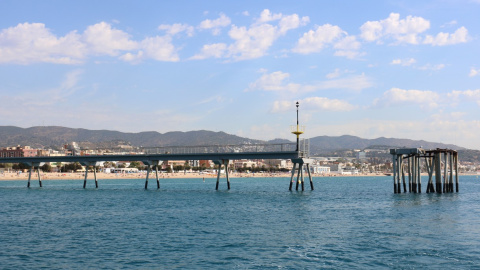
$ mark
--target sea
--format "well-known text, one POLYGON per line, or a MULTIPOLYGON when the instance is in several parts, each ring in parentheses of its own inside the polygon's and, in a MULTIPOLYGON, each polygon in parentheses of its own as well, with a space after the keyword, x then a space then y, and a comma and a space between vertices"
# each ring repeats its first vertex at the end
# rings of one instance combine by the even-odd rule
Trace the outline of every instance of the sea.
POLYGON ((220 180, 219 191, 214 190, 216 179, 161 179, 161 188, 157 190, 155 181, 149 180, 149 190, 144 190, 144 180, 138 179, 99 180, 99 189, 95 188, 93 179, 88 181, 87 188, 83 190, 83 180, 44 180, 42 189, 35 180, 30 188, 26 188, 26 181, 0 181, 0 269, 480 269, 480 179, 476 176, 460 176, 459 193, 440 194, 412 193, 394 194, 392 177, 314 177, 315 190, 311 190, 307 179, 304 191, 288 191, 289 178, 232 178, 230 191, 224 178, 220 180))

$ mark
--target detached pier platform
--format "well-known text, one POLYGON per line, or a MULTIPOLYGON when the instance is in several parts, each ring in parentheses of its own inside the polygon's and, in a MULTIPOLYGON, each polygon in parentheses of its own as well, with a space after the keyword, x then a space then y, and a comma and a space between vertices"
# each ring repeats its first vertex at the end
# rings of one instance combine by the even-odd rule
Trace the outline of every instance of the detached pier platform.
POLYGON ((428 174, 428 179, 426 193, 449 193, 454 192, 454 179, 455 181, 455 191, 459 192, 458 163, 458 152, 451 149, 445 149, 425 150, 421 148, 402 148, 398 149, 389 149, 392 156, 392 165, 393 175, 394 193, 401 193, 403 188, 403 193, 407 192, 407 186, 406 177, 408 177, 408 192, 421 193, 422 188, 421 175, 422 163, 424 169, 428 174), (433 182, 433 175, 435 175, 435 185, 433 182))

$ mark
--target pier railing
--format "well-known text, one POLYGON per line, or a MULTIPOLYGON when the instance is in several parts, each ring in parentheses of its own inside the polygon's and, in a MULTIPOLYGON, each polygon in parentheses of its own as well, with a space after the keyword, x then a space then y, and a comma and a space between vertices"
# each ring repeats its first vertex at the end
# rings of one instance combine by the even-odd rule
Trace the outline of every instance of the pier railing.
POLYGON ((167 154, 171 155, 198 154, 221 153, 255 153, 278 152, 290 152, 295 151, 296 146, 295 143, 285 143, 281 144, 254 144, 232 145, 217 145, 195 146, 174 146, 152 147, 113 148, 111 149, 81 149, 80 152, 75 155, 87 155, 91 154, 98 155, 150 155, 167 154))

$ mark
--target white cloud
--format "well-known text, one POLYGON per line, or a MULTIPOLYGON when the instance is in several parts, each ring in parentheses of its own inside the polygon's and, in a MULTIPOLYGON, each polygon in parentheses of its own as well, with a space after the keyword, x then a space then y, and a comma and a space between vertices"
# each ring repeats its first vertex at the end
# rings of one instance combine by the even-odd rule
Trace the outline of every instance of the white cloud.
POLYGON ((201 52, 192 57, 191 59, 198 60, 209 58, 219 58, 223 57, 227 49, 227 45, 223 43, 218 43, 216 44, 208 44, 203 46, 201 52))
POLYGON ((121 56, 120 57, 121 60, 135 64, 139 63, 143 58, 144 60, 144 53, 143 51, 139 51, 135 54, 131 53, 130 52, 125 54, 121 56))
POLYGON ((469 74, 469 77, 474 77, 478 75, 480 75, 480 69, 476 69, 472 67, 469 74))
POLYGON ((168 35, 172 36, 182 32, 185 32, 189 37, 193 36, 194 32, 194 27, 191 26, 187 24, 182 24, 176 23, 178 24, 167 25, 169 24, 163 24, 158 27, 159 30, 164 30, 167 34, 168 35))
POLYGON ((160 35, 155 37, 151 37, 147 38, 142 41, 140 46, 146 57, 151 58, 155 60, 162 61, 168 61, 175 62, 180 60, 176 52, 175 48, 171 42, 171 38, 167 36, 161 37, 160 35))
POLYGON ((211 29, 213 30, 213 34, 216 35, 220 34, 220 29, 227 26, 231 24, 231 21, 229 17, 228 17, 224 14, 220 14, 220 16, 218 19, 212 20, 209 19, 202 21, 198 27, 200 29, 211 29))
MULTIPOLYGON (((468 41, 468 32, 465 27, 461 27, 451 34, 440 32, 436 36, 428 35, 424 37, 420 35, 430 28, 430 22, 422 17, 407 16, 405 19, 400 19, 400 15, 397 13, 391 13, 387 19, 376 21, 369 21, 365 23, 360 27, 361 33, 360 37, 369 42, 375 41, 380 44, 382 43, 384 39, 393 39, 395 44, 430 44, 433 46, 440 46, 451 45, 460 43, 464 43, 468 41)), ((456 24, 456 20, 447 24, 450 25, 456 24)))
POLYGON ((62 37, 57 37, 41 23, 23 23, 16 26, 4 29, 0 33, 0 63, 6 63, 27 64, 41 62, 63 64, 77 64, 82 62, 87 53, 86 45, 81 40, 81 36, 74 31, 71 32, 62 37))
POLYGON ((264 74, 257 80, 249 85, 249 90, 253 90, 276 91, 286 91, 297 92, 302 85, 290 83, 285 85, 284 81, 290 77, 291 74, 278 71, 268 74, 264 74))
MULTIPOLYGON (((335 99, 330 99, 323 97, 310 97, 299 101, 302 105, 302 109, 304 109, 307 111, 350 111, 356 108, 355 106, 351 104, 346 101, 335 99)), ((295 109, 295 101, 275 101, 271 111, 275 113, 291 111, 295 109)))
POLYGON ((321 26, 317 26, 315 30, 311 30, 305 33, 298 41, 296 46, 292 51, 297 53, 306 54, 317 52, 321 51, 326 46, 334 42, 339 40, 347 34, 340 27, 331 25, 330 24, 326 24, 321 26))
MULTIPOLYGON (((24 23, 11 28, 5 29, 0 32, 0 63, 5 63, 28 64, 40 62, 66 64, 77 64, 82 63, 88 56, 95 55, 99 55, 118 56, 123 53, 120 57, 122 60, 136 63, 146 58, 151 58, 160 61, 178 61, 177 49, 173 45, 171 36, 164 36, 148 37, 139 42, 132 40, 129 34, 121 30, 116 29, 106 22, 101 22, 87 27, 83 34, 78 34, 75 30, 62 37, 57 37, 46 28, 44 24, 38 23, 24 23)), ((187 31, 189 30, 181 25, 174 25, 166 30, 171 34, 180 31, 187 31)))
POLYGON ((440 46, 451 45, 460 43, 464 43, 468 41, 468 31, 465 27, 461 27, 458 29, 452 34, 440 32, 434 37, 430 35, 427 35, 423 43, 426 44, 430 44, 433 46, 440 46))
POLYGON ((459 91, 455 90, 448 94, 448 98, 453 102, 456 102, 459 98, 463 98, 466 101, 471 101, 476 102, 480 107, 480 89, 476 89, 478 90, 471 90, 459 91))
POLYGON ((400 19, 400 15, 397 13, 391 13, 387 19, 376 21, 368 21, 360 27, 361 31, 361 37, 367 41, 374 41, 381 42, 382 37, 390 37, 394 39, 399 43, 418 44, 419 42, 418 34, 423 32, 430 28, 430 22, 427 20, 420 17, 407 16, 405 19, 400 19))
MULTIPOLYGON (((306 24, 309 21, 309 17, 300 17, 296 14, 290 15, 284 15, 280 13, 276 14, 272 14, 268 9, 265 9, 257 20, 249 27, 232 25, 228 33, 229 37, 234 41, 232 44, 228 45, 224 55, 222 52, 223 57, 230 58, 237 61, 258 58, 266 54, 267 51, 279 37, 285 35, 287 31, 294 29, 306 24), (274 22, 278 22, 278 24, 273 24, 274 22)), ((214 57, 221 54, 204 53, 204 52, 213 46, 210 44, 203 47, 202 52, 193 57, 193 59, 203 59, 209 56, 214 57)))
POLYGON ((134 41, 130 40, 130 36, 126 33, 122 31, 117 29, 113 29, 110 24, 103 22, 94 25, 88 26, 83 35, 83 39, 89 48, 89 52, 94 54, 115 56, 119 54, 120 51, 124 51, 136 49, 138 44, 134 41))
POLYGON ((350 59, 354 59, 365 54, 363 53, 358 52, 361 46, 360 42, 357 41, 355 36, 346 36, 346 37, 335 43, 334 48, 337 51, 333 54, 336 56, 342 56, 346 57, 350 59))
POLYGON ((414 58, 411 58, 407 59, 396 59, 392 60, 391 64, 394 65, 410 66, 411 65, 416 63, 416 60, 414 58))
POLYGON ((326 24, 321 26, 316 26, 315 30, 311 30, 303 34, 303 36, 298 40, 296 45, 292 50, 293 52, 303 54, 317 53, 332 45, 335 50, 334 56, 342 56, 351 59, 364 55, 364 54, 357 51, 361 48, 361 43, 357 41, 356 36, 349 36, 347 32, 343 31, 340 27, 329 24, 326 24))
POLYGON ((175 47, 172 43, 172 36, 156 36, 154 37, 148 37, 143 40, 139 43, 139 48, 138 52, 134 53, 127 53, 121 56, 120 59, 135 64, 140 62, 146 59, 153 59, 158 61, 175 62, 180 60, 175 47))
POLYGON ((303 93, 321 90, 332 89, 342 89, 358 91, 371 87, 373 85, 369 78, 364 75, 351 76, 346 78, 328 80, 313 84, 286 83, 286 81, 290 78, 290 74, 278 71, 267 74, 264 74, 257 80, 249 85, 249 88, 245 91, 254 90, 289 92, 296 93, 300 92, 303 93))
POLYGON ((397 88, 392 88, 384 93, 381 98, 374 100, 374 106, 379 106, 384 107, 384 106, 407 105, 417 104, 422 107, 433 108, 437 107, 440 96, 436 93, 432 91, 410 90, 405 90, 397 88))

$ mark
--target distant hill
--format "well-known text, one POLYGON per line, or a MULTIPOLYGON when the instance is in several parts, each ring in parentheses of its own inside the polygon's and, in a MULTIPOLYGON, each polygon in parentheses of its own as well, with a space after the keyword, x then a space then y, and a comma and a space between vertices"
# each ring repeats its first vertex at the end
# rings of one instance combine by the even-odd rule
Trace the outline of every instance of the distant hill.
POLYGON ((382 146, 381 148, 398 147, 414 148, 421 147, 425 149, 447 148, 457 150, 464 150, 465 148, 450 144, 437 143, 421 140, 399 139, 382 137, 374 139, 364 139, 354 136, 345 135, 341 136, 319 136, 310 139, 310 151, 312 154, 325 152, 326 151, 342 150, 347 149, 360 149, 360 150, 371 147, 382 146))
POLYGON ((265 143, 264 141, 254 140, 233 135, 222 132, 215 132, 202 130, 198 131, 180 132, 168 132, 163 134, 154 131, 134 133, 128 133, 106 130, 96 130, 78 129, 54 126, 23 128, 8 126, 0 126, 0 147, 14 146, 19 145, 27 145, 38 148, 45 147, 57 148, 67 143, 74 142, 80 143, 81 146, 100 147, 113 147, 120 144, 124 144, 147 147, 154 146, 178 146, 187 145, 191 146, 200 145, 231 144, 246 144, 265 143))
MULTIPOLYGON (((126 133, 117 131, 103 130, 95 130, 79 129, 55 126, 40 126, 28 128, 22 128, 11 126, 0 126, 0 147, 14 146, 19 145, 28 145, 37 148, 57 148, 74 141, 81 145, 93 148, 100 147, 114 147, 120 144, 149 147, 158 146, 185 146, 226 144, 247 144, 270 143, 285 143, 294 142, 284 139, 276 139, 268 141, 264 141, 245 138, 223 132, 215 132, 203 130, 184 132, 173 132, 161 133, 150 131, 135 133, 126 133)), ((394 147, 422 147, 426 149, 443 148, 447 148, 459 150, 464 148, 449 144, 436 143, 432 142, 390 138, 364 139, 354 136, 345 135, 343 136, 319 136, 310 139, 310 149, 312 154, 335 150, 354 149, 363 149, 374 146, 382 146, 383 148, 394 147)))

